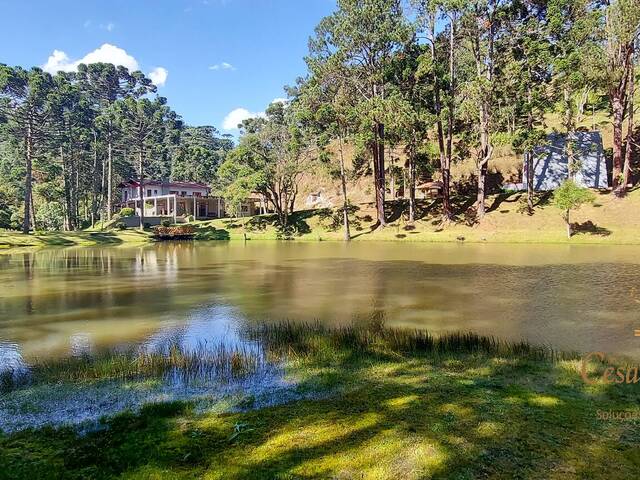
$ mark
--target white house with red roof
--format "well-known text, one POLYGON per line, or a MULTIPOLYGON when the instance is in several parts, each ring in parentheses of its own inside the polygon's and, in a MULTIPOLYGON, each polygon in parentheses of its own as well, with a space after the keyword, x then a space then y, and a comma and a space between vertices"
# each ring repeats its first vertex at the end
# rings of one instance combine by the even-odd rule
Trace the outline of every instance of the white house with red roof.
POLYGON ((140 181, 131 179, 118 185, 121 193, 121 201, 118 207, 126 207, 133 208, 137 215, 140 215, 140 207, 144 205, 144 216, 149 219, 166 217, 171 218, 176 222, 190 216, 196 219, 207 219, 225 217, 224 200, 218 196, 211 196, 211 190, 208 185, 196 182, 164 181, 149 179, 143 180, 142 189, 142 196, 140 190, 140 181))

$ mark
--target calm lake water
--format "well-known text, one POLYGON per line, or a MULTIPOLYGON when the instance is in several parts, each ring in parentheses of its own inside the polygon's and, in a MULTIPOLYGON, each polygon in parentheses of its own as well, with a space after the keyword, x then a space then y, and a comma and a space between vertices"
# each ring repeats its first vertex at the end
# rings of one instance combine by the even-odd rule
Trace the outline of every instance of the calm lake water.
POLYGON ((248 242, 185 243, 95 248, 51 249, 0 256, 0 364, 28 362, 37 357, 71 355, 136 343, 159 344, 177 334, 185 345, 235 338, 246 323, 265 321, 318 321, 334 324, 383 320, 387 325, 429 329, 434 332, 461 330, 550 345, 562 349, 585 351, 597 350, 640 357, 640 338, 633 338, 633 328, 640 328, 640 248, 620 246, 545 246, 369 243, 286 243, 252 241, 248 242))

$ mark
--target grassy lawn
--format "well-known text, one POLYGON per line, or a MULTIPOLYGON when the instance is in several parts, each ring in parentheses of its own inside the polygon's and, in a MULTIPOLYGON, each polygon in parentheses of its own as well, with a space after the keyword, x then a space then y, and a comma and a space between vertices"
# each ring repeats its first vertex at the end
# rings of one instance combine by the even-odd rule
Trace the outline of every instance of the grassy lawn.
MULTIPOLYGON (((640 189, 636 189, 621 200, 606 192, 596 193, 596 202, 571 214, 576 232, 569 241, 566 237, 566 229, 558 210, 550 204, 549 195, 539 197, 533 216, 521 212, 525 194, 520 193, 492 195, 487 200, 488 212, 482 223, 470 226, 465 223, 463 212, 470 204, 470 199, 458 199, 456 221, 443 227, 440 222, 439 203, 420 200, 417 221, 409 226, 405 215, 406 207, 400 201, 387 203, 388 228, 376 230, 374 209, 372 204, 360 204, 351 216, 353 240, 440 242, 535 243, 618 244, 640 244, 640 216, 628 214, 640 210, 640 189)), ((277 228, 275 215, 261 215, 253 217, 220 219, 194 222, 197 240, 270 240, 283 239, 304 241, 343 240, 341 213, 325 209, 297 211, 291 216, 290 231, 284 234, 277 228)), ((14 231, 0 230, 0 251, 20 247, 114 245, 151 241, 151 232, 128 229, 123 231, 110 229, 105 231, 51 232, 26 235, 14 231)))
POLYGON ((339 479, 516 478, 564 479, 568 478, 613 479, 636 478, 640 467, 640 422, 598 419, 597 411, 640 409, 640 392, 637 385, 586 385, 580 378, 578 360, 554 360, 525 345, 512 347, 459 338, 431 345, 421 336, 405 336, 394 331, 379 334, 346 332, 337 334, 322 330, 303 334, 294 329, 268 341, 274 351, 287 352, 288 374, 297 380, 299 389, 325 393, 315 398, 262 409, 214 413, 197 413, 189 402, 149 405, 138 413, 124 413, 105 421, 100 430, 80 436, 71 429, 26 431, 0 437, 0 478, 29 478, 262 479, 335 478, 339 479))
POLYGON ((26 235, 16 231, 0 230, 0 251, 3 249, 25 247, 68 246, 118 245, 125 243, 136 243, 150 241, 150 233, 141 231, 134 229, 129 229, 124 231, 116 230, 94 231, 60 232, 49 232, 37 233, 26 235))
MULTIPOLYGON (((445 242, 466 241, 470 242, 521 243, 640 244, 640 217, 629 215, 629 212, 640 211, 640 189, 635 189, 626 198, 620 199, 608 193, 597 193, 595 204, 582 207, 572 215, 572 221, 576 226, 576 233, 569 241, 566 237, 566 228, 558 210, 550 204, 549 195, 538 197, 534 215, 520 212, 525 195, 521 193, 493 195, 487 200, 488 212, 482 223, 470 226, 465 223, 463 213, 469 201, 458 200, 457 209, 458 214, 455 222, 443 227, 440 222, 439 205, 424 201, 420 202, 418 219, 414 225, 408 225, 401 202, 387 204, 390 223, 386 229, 377 230, 373 219, 376 215, 372 204, 361 204, 351 218, 352 223, 351 232, 354 240, 445 242)), ((290 239, 313 241, 343 239, 341 215, 321 210, 306 210, 292 214, 290 239)), ((228 234, 230 239, 274 239, 283 237, 276 228, 273 214, 235 219, 222 219, 199 223, 200 227, 213 227, 228 234)))

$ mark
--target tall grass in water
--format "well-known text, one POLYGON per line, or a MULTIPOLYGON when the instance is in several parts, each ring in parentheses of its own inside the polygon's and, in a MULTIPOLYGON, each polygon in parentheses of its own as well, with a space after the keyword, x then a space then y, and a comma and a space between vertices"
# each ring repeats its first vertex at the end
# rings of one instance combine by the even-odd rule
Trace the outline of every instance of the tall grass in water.
POLYGON ((484 336, 469 332, 456 332, 435 336, 424 330, 412 329, 389 328, 379 323, 370 324, 365 326, 349 326, 329 327, 319 323, 302 323, 285 322, 273 324, 267 324, 250 327, 248 332, 249 338, 261 342, 267 351, 278 356, 304 356, 316 352, 320 349, 342 349, 362 354, 381 353, 422 354, 432 354, 481 353, 489 355, 505 357, 518 357, 536 360, 556 361, 576 358, 576 354, 560 352, 546 346, 537 346, 524 341, 512 342, 489 336, 484 336))
POLYGON ((226 380, 243 377, 256 372, 265 364, 264 356, 261 352, 240 345, 231 347, 222 343, 213 346, 201 344, 193 349, 186 350, 173 342, 166 351, 158 352, 133 348, 126 350, 108 350, 96 354, 35 361, 26 373, 18 376, 9 371, 1 377, 0 387, 4 392, 27 384, 66 381, 77 382, 101 380, 161 379, 177 380, 183 382, 219 379, 226 380))
POLYGON ((249 375, 272 362, 307 357, 324 352, 332 353, 345 352, 364 355, 381 354, 437 355, 475 353, 501 357, 513 357, 552 361, 576 358, 576 354, 559 352, 545 346, 535 346, 523 341, 511 342, 472 333, 455 332, 436 336, 422 330, 388 328, 378 323, 361 326, 328 327, 320 323, 283 323, 251 325, 243 331, 246 339, 258 343, 260 349, 241 345, 231 347, 223 343, 213 346, 204 343, 191 350, 184 350, 175 342, 161 352, 150 352, 138 349, 122 351, 108 351, 97 354, 37 362, 30 369, 29 378, 12 375, 0 375, 0 389, 10 390, 25 382, 44 383, 62 381, 122 380, 151 378, 174 379, 186 382, 194 380, 232 379, 249 375))

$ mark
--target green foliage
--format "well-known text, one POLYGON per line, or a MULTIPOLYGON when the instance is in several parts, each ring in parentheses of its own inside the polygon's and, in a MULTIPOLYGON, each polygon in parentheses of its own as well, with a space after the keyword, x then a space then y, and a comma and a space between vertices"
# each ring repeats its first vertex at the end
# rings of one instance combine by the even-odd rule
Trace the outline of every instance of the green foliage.
POLYGON ((127 207, 125 207, 120 210, 119 215, 121 217, 128 217, 133 216, 135 212, 133 208, 127 207))
POLYGON ((591 203, 595 200, 595 196, 593 192, 587 188, 580 187, 572 180, 569 179, 564 181, 560 187, 555 190, 553 197, 553 205, 564 212, 574 210, 580 208, 583 204, 591 203))
POLYGON ((41 206, 36 213, 36 222, 39 228, 42 228, 49 231, 56 231, 62 229, 64 222, 64 207, 58 202, 51 201, 41 206))

